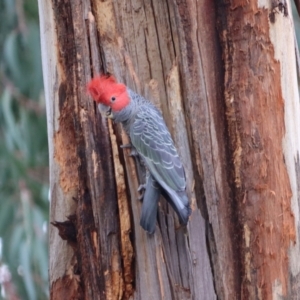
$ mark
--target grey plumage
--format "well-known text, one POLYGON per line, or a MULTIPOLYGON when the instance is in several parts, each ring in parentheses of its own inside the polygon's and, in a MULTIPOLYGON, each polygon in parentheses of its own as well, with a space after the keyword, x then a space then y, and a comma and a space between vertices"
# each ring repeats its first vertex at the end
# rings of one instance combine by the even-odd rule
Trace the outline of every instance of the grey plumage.
POLYGON ((127 90, 131 100, 129 104, 125 108, 120 111, 112 112, 112 118, 117 122, 121 122, 125 130, 129 135, 133 146, 141 157, 150 173, 146 186, 143 202, 142 212, 140 224, 146 230, 151 233, 155 230, 156 219, 159 196, 162 193, 178 215, 179 219, 182 224, 187 224, 191 211, 188 198, 186 192, 186 180, 183 166, 173 142, 172 138, 161 114, 156 107, 143 97, 128 89, 127 90))
POLYGON ((145 230, 151 234, 155 231, 156 219, 157 215, 158 203, 161 192, 160 187, 151 174, 148 175, 147 182, 145 192, 143 196, 143 202, 141 215, 140 224, 145 230))

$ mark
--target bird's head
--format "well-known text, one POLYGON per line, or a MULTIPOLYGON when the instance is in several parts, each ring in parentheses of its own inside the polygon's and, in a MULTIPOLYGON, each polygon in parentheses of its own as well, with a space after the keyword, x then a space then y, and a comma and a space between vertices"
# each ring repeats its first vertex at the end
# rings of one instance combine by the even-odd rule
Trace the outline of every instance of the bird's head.
POLYGON ((109 76, 101 75, 103 76, 98 76, 94 78, 89 82, 87 86, 87 90, 94 100, 98 105, 100 112, 109 118, 114 118, 114 113, 120 112, 123 109, 130 103, 130 99, 128 95, 127 90, 125 85, 117 82, 113 76, 109 76))

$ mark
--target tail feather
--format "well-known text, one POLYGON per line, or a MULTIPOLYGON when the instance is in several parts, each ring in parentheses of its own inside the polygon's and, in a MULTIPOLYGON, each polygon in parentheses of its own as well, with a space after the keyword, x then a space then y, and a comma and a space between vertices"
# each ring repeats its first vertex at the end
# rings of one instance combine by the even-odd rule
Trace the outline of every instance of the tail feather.
POLYGON ((163 186, 158 183, 151 174, 150 174, 147 180, 147 184, 143 198, 143 202, 140 223, 141 227, 145 230, 151 234, 155 231, 156 221, 157 217, 158 203, 161 193, 163 196, 176 212, 179 218, 180 223, 184 225, 187 224, 192 211, 189 202, 189 200, 185 191, 181 191, 177 192, 165 185, 163 186))
POLYGON ((186 225, 187 224, 192 211, 189 202, 187 195, 185 191, 178 192, 171 190, 167 191, 163 189, 162 190, 162 194, 169 204, 170 204, 177 214, 179 218, 180 223, 184 225, 186 225))
POLYGON ((156 221, 157 217, 158 203, 161 192, 159 185, 157 183, 154 178, 150 175, 147 181, 147 183, 145 191, 143 198, 142 212, 141 215, 140 224, 142 228, 151 234, 155 231, 156 221))

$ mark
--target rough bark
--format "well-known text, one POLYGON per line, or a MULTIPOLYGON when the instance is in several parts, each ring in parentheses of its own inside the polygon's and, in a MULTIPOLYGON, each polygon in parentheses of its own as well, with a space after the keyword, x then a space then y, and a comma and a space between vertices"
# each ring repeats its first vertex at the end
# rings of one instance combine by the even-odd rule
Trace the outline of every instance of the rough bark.
POLYGON ((51 222, 50 233, 50 299, 232 299, 297 299, 300 292, 299 234, 299 157, 300 141, 294 128, 300 128, 299 108, 292 23, 289 7, 276 6, 273 1, 219 1, 201 0, 125 1, 39 0, 50 155, 51 222), (141 203, 137 201, 138 176, 134 160, 118 146, 128 143, 128 139, 119 127, 102 118, 86 92, 86 84, 95 74, 110 72, 131 88, 147 97, 161 109, 184 164, 188 183, 187 189, 193 211, 187 228, 179 228, 177 217, 161 198, 156 233, 151 237, 139 227, 141 203))
POLYGON ((297 185, 299 185, 295 171, 300 143, 294 128, 299 128, 299 107, 296 72, 295 49, 290 4, 280 4, 276 1, 234 1, 226 3, 221 13, 225 17, 222 24, 221 37, 223 44, 225 68, 225 98, 231 151, 233 155, 235 200, 237 204, 238 218, 242 232, 239 245, 243 279, 241 283, 241 298, 246 299, 296 299, 300 289, 295 286, 295 275, 299 278, 299 263, 294 261, 299 255, 298 228, 299 208, 297 185))

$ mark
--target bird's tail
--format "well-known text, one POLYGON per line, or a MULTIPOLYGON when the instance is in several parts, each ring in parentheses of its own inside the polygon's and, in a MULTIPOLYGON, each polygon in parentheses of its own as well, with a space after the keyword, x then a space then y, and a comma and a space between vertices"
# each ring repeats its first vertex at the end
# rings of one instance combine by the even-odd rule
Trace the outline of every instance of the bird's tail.
POLYGON ((183 191, 177 192, 173 190, 169 191, 162 190, 162 194, 168 202, 176 212, 179 218, 180 223, 184 225, 186 225, 187 224, 192 211, 189 202, 189 200, 185 191, 183 191))
POLYGON ((151 174, 148 178, 146 187, 145 192, 143 198, 143 202, 140 223, 141 227, 145 230, 151 234, 155 231, 157 216, 158 203, 161 192, 160 188, 157 183, 152 176, 151 174))

